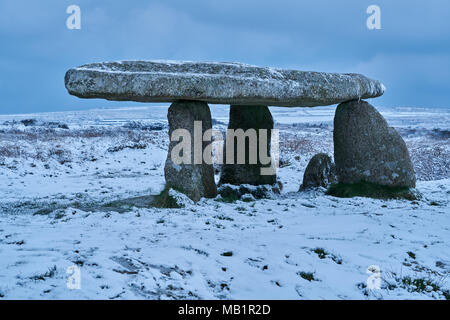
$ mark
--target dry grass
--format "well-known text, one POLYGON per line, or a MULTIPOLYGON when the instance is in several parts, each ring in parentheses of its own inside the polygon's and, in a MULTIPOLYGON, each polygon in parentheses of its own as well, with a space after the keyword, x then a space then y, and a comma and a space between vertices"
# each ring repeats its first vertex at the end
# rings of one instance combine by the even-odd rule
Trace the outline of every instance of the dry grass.
MULTIPOLYGON (((79 161, 86 161, 96 158, 103 153, 109 150, 122 150, 136 147, 144 149, 148 144, 154 144, 166 148, 169 140, 165 130, 152 131, 140 125, 132 126, 114 126, 61 129, 35 125, 22 128, 15 125, 6 125, 0 126, 0 159, 25 159, 46 162, 51 158, 62 164, 74 161, 77 156, 79 161), (75 143, 79 148, 76 153, 71 150, 75 143)), ((447 132, 438 132, 427 130, 420 132, 399 129, 408 147, 418 180, 426 181, 450 178, 450 140, 447 132)), ((333 155, 333 135, 331 126, 323 125, 294 124, 276 126, 280 131, 280 163, 289 164, 291 158, 300 157, 306 161, 316 154, 322 152, 333 155)))
POLYGON ((164 147, 164 143, 160 142, 161 134, 168 134, 148 130, 132 129, 124 127, 110 126, 97 128, 97 127, 78 129, 63 129, 47 128, 40 126, 21 128, 17 128, 17 126, 4 126, 0 131, 0 159, 14 159, 19 161, 28 160, 34 161, 47 162, 52 159, 62 164, 69 163, 73 161, 84 161, 93 159, 106 152, 110 149, 122 150, 134 146, 139 146, 142 150, 149 144, 157 144, 164 147), (73 152, 75 148, 78 152, 73 152))
POLYGON ((429 181, 450 178, 450 139, 438 141, 410 140, 411 141, 406 140, 416 174, 418 180, 429 181))

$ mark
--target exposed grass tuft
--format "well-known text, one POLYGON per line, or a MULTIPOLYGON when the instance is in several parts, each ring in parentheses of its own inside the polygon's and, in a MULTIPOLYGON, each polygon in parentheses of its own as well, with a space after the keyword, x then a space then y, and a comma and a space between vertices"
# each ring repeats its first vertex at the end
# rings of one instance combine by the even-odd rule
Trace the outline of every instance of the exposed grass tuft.
POLYGON ((406 276, 401 279, 402 286, 410 292, 416 292, 420 293, 427 292, 437 292, 441 294, 446 300, 450 300, 450 291, 442 288, 439 284, 435 282, 431 279, 425 278, 413 278, 406 276))
POLYGON ((227 196, 221 195, 215 199, 215 200, 219 202, 230 203, 235 203, 240 198, 236 195, 233 194, 229 195, 225 195, 227 196))
POLYGON ((311 282, 311 281, 315 281, 316 280, 314 276, 314 273, 308 272, 302 272, 304 271, 298 273, 298 275, 304 279, 311 282))
POLYGON ((169 192, 171 188, 167 185, 166 185, 159 195, 155 196, 155 197, 152 203, 154 207, 159 208, 182 208, 182 207, 174 197, 169 194, 169 192))
POLYGON ((412 201, 415 200, 419 200, 420 196, 416 190, 405 187, 393 187, 385 186, 367 182, 358 182, 360 183, 346 184, 334 184, 330 186, 326 193, 327 195, 331 195, 337 197, 345 198, 360 197, 364 197, 380 199, 404 199, 412 201))
POLYGON ((317 254, 320 259, 325 259, 327 255, 327 252, 322 248, 316 248, 312 250, 314 251, 313 252, 317 254))
POLYGON ((224 256, 229 257, 233 256, 233 252, 231 251, 226 251, 228 252, 224 252, 220 255, 224 256))
POLYGON ((41 209, 33 213, 33 215, 48 215, 54 211, 56 209, 54 208, 45 208, 41 209))
POLYGON ((324 248, 320 248, 318 247, 314 249, 311 250, 318 255, 319 259, 324 259, 328 257, 337 264, 342 264, 342 258, 337 255, 334 254, 326 251, 324 248))
POLYGON ((57 271, 56 265, 51 268, 48 269, 48 271, 42 274, 33 276, 32 275, 31 279, 37 281, 39 280, 44 281, 47 279, 45 278, 53 278, 56 274, 56 269, 57 271))

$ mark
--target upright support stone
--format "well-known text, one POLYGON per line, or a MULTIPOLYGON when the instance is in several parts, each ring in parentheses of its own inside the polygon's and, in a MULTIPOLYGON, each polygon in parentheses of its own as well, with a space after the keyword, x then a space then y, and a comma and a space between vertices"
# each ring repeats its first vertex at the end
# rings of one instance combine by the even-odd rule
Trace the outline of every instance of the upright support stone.
POLYGON ((170 141, 169 148, 164 171, 166 182, 166 187, 171 187, 185 194, 194 201, 199 201, 202 197, 213 198, 217 195, 217 188, 215 183, 213 166, 210 160, 210 154, 203 153, 210 142, 203 140, 203 136, 206 130, 212 129, 212 123, 210 110, 207 103, 198 101, 183 101, 185 100, 172 103, 168 110, 169 133, 170 141), (184 161, 180 163, 180 158, 184 161))
POLYGON ((338 105, 335 113, 333 138, 334 142, 334 155, 339 183, 349 184, 363 182, 361 181, 392 187, 403 187, 414 188, 416 183, 415 173, 406 144, 400 135, 394 128, 390 127, 382 115, 371 105, 367 102, 362 100, 353 100, 338 105))
POLYGON ((270 158, 271 137, 274 124, 272 116, 268 107, 261 105, 231 105, 230 110, 229 122, 223 154, 224 158, 224 162, 221 173, 220 184, 231 184, 235 185, 246 184, 254 185, 273 184, 277 181, 274 167, 272 175, 262 174, 261 168, 271 168, 273 165, 271 161, 267 164, 267 158, 270 158), (227 147, 234 146, 233 156, 227 157, 227 147), (267 143, 260 143, 262 138, 266 138, 267 143), (233 135, 230 130, 235 130, 233 135), (241 156, 242 161, 238 161, 241 156), (267 129, 262 131, 259 129, 267 129), (245 154, 241 154, 244 150, 245 154))

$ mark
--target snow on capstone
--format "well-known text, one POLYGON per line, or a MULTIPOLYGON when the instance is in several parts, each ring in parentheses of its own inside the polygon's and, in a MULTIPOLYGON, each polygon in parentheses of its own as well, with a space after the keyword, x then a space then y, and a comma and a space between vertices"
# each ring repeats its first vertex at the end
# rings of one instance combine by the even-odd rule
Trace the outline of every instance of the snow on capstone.
POLYGON ((69 93, 81 98, 101 98, 109 100, 148 102, 172 102, 178 100, 196 100, 214 104, 285 106, 300 106, 307 107, 337 104, 345 101, 378 97, 384 93, 385 88, 382 83, 359 74, 351 73, 342 74, 267 68, 237 63, 170 61, 120 61, 112 62, 92 63, 68 70, 65 76, 65 84, 69 93))

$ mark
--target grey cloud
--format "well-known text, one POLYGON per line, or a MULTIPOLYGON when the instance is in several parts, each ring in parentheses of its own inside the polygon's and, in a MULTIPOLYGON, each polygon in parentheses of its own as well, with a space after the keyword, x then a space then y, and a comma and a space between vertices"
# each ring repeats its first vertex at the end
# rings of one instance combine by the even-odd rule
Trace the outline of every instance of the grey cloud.
POLYGON ((69 96, 65 91, 62 78, 68 68, 88 62, 123 59, 173 59, 237 61, 260 65, 333 72, 360 72, 384 82, 388 88, 385 96, 375 101, 384 105, 422 105, 449 106, 450 94, 450 77, 448 73, 450 60, 450 23, 447 19, 450 3, 445 0, 412 0, 408 1, 376 0, 318 0, 314 1, 210 0, 119 1, 59 0, 33 1, 0 1, 0 29, 1 57, 0 92, 3 100, 0 104, 0 113, 25 112, 111 106, 110 102, 98 100, 83 101, 69 96), (82 30, 66 30, 65 23, 67 6, 76 2, 82 9, 82 30), (369 31, 366 27, 366 7, 376 2, 382 9, 382 30, 369 31))

